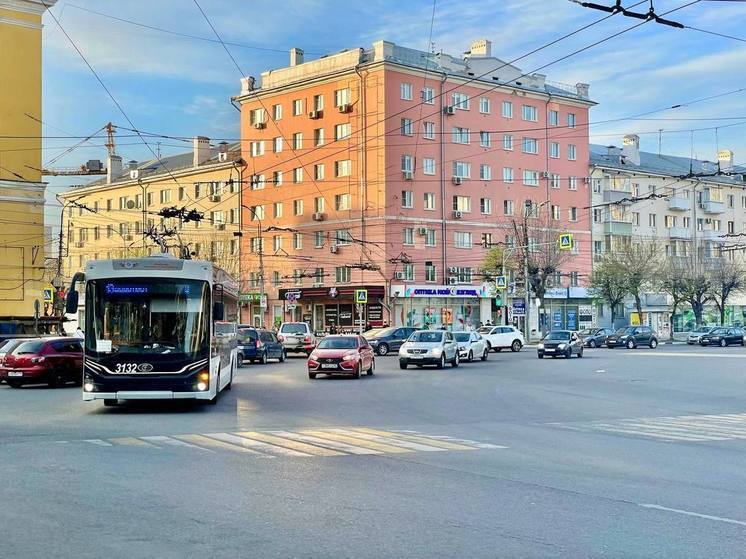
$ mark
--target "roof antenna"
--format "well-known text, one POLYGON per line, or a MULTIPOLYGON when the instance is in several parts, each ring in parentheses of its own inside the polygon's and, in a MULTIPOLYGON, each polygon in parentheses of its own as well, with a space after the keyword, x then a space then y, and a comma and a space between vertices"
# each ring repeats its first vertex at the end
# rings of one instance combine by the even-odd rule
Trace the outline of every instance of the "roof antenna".
POLYGON ((692 129, 690 132, 690 167, 689 174, 691 175, 693 174, 693 170, 694 148, 694 132, 692 129))
POLYGON ((658 154, 659 158, 661 156, 662 148, 662 135, 663 129, 659 129, 658 140, 658 154))

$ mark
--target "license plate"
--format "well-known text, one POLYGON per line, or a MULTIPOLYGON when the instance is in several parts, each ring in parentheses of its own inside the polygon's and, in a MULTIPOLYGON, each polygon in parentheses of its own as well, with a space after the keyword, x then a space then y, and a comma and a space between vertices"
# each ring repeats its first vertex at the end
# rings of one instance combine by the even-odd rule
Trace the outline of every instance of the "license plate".
POLYGON ((339 365, 335 364, 322 364, 321 367, 323 369, 337 369, 339 365))
POLYGON ((555 351, 554 349, 550 349, 548 348, 544 350, 545 352, 550 353, 555 351))
POLYGON ((414 354, 416 355, 411 355, 410 359, 418 360, 419 359, 423 359, 423 357, 422 355, 414 354))
POLYGON ((18 371, 10 371, 7 373, 9 377, 22 377, 23 375, 23 373, 18 371))

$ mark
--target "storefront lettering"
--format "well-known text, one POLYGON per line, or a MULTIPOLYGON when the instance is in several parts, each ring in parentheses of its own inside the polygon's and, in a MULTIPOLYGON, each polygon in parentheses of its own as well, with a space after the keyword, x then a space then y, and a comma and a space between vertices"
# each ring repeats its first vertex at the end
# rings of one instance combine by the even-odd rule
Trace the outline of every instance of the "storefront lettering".
POLYGON ((448 297, 452 296, 461 297, 480 297, 479 291, 475 289, 453 288, 420 288, 413 291, 413 296, 444 296, 448 297))

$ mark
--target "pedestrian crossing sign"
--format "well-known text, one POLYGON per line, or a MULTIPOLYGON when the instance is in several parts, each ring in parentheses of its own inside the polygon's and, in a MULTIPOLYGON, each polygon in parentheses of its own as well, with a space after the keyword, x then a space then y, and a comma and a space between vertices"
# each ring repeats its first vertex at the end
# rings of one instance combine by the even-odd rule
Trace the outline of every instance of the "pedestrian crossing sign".
POLYGON ((54 290, 52 287, 46 287, 48 288, 44 288, 43 292, 44 296, 44 301, 45 303, 49 303, 53 302, 54 290))
POLYGON ((573 235, 568 233, 563 233, 565 234, 560 234, 558 242, 559 248, 561 250, 571 250, 573 246, 573 235))
POLYGON ((507 283, 506 276, 497 276, 495 280, 495 285, 498 290, 503 290, 507 288, 507 283))
POLYGON ((358 304, 367 304, 368 300, 368 294, 367 289, 359 289, 355 290, 355 302, 358 304))

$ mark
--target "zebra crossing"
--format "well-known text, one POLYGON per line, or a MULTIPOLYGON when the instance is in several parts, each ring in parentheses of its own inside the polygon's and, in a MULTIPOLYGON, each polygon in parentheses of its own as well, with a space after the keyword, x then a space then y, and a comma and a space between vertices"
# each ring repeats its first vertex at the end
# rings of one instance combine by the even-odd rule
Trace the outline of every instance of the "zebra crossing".
POLYGON ((587 432, 603 432, 623 436, 630 436, 670 442, 689 442, 696 443, 714 441, 724 441, 746 439, 746 413, 739 414, 710 414, 639 418, 581 423, 549 423, 548 425, 565 429, 587 432))
POLYGON ((393 455, 422 452, 467 451, 482 449, 506 449, 506 446, 441 435, 427 435, 412 430, 383 430, 364 427, 348 428, 328 428, 306 429, 294 431, 282 430, 225 432, 120 437, 56 442, 68 444, 74 443, 109 449, 116 447, 137 447, 155 451, 167 448, 206 453, 234 453, 253 456, 259 458, 296 457, 336 457, 348 455, 393 455))

